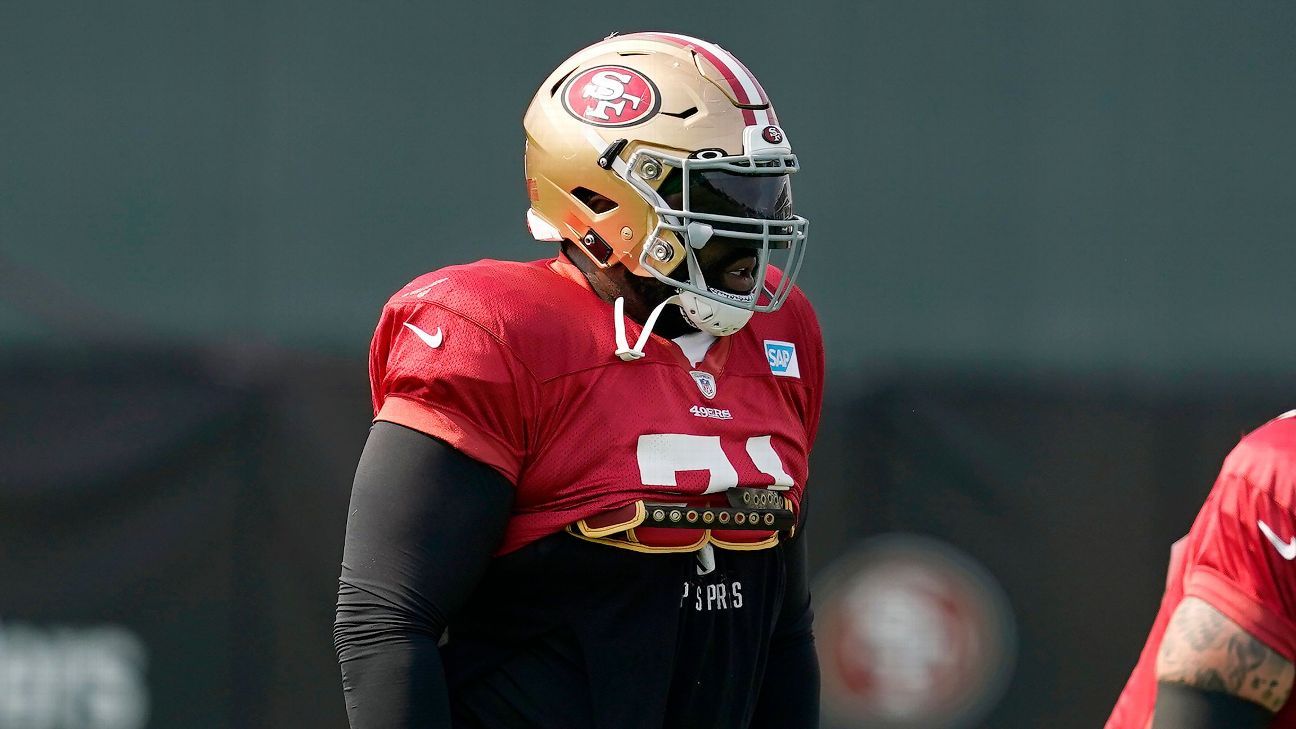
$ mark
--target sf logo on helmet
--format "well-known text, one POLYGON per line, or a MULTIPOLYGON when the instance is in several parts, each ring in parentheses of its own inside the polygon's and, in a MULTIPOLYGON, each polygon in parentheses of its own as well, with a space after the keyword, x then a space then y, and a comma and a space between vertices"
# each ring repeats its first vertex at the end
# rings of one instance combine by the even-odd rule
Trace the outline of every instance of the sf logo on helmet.
POLYGON ((582 97, 594 100, 594 105, 587 107, 584 112, 585 116, 607 121, 611 120, 607 113, 609 107, 619 117, 622 113, 627 101, 631 103, 633 109, 637 110, 643 102, 643 98, 631 94, 626 91, 625 85, 633 80, 632 75, 611 70, 597 72, 582 90, 582 97))
POLYGON ((563 92, 563 100, 566 110, 576 118, 593 125, 608 127, 619 127, 640 123, 655 115, 659 107, 660 97, 658 90, 648 78, 634 70, 620 66, 599 66, 576 75, 568 82, 563 92))

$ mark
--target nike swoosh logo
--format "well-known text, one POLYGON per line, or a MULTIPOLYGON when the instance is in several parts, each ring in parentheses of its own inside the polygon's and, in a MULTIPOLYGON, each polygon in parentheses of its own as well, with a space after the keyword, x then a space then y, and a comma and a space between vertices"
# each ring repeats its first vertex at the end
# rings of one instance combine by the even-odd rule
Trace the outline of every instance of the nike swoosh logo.
POLYGON ((431 348, 435 349, 440 347, 444 338, 442 330, 439 326, 434 334, 430 334, 416 326, 408 322, 403 325, 411 330, 422 341, 431 348))
POLYGON ((1280 539, 1266 523, 1262 521, 1257 522, 1260 529, 1284 559, 1290 561, 1296 558, 1296 537, 1291 538, 1291 540, 1286 542, 1280 539))

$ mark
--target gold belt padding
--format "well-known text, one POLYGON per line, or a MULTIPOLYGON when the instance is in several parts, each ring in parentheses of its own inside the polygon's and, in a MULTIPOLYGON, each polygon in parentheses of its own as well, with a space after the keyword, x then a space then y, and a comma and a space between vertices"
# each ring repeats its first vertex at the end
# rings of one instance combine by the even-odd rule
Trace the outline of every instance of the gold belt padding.
POLYGON ((709 543, 718 548, 735 551, 754 551, 771 548, 778 544, 780 533, 774 530, 766 539, 756 542, 732 542, 717 538, 710 528, 699 528, 701 536, 692 542, 678 545, 659 546, 641 543, 634 529, 646 520, 646 507, 643 501, 633 503, 634 509, 623 518, 607 524, 591 525, 586 518, 566 526, 567 533, 582 540, 642 553, 677 553, 694 552, 709 543))

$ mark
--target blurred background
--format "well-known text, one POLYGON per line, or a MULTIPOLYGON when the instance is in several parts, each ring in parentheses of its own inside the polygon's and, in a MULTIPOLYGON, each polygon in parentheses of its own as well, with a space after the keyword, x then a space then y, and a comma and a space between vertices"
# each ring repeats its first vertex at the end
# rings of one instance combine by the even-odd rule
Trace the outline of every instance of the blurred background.
POLYGON ((1134 663, 1159 601, 1170 543, 1186 531, 1223 457, 1243 432, 1293 406, 1296 120, 1296 6, 1286 2, 940 0, 684 3, 246 1, 0 2, 0 728, 346 727, 330 629, 350 479, 370 420, 365 356, 377 314, 389 294, 425 270, 480 258, 532 259, 553 254, 526 234, 520 118, 537 84, 568 54, 615 31, 661 29, 701 36, 727 47, 761 78, 805 167, 795 180, 798 211, 815 221, 801 284, 820 310, 831 365, 824 423, 813 463, 811 545, 829 727, 1100 727, 1134 663))

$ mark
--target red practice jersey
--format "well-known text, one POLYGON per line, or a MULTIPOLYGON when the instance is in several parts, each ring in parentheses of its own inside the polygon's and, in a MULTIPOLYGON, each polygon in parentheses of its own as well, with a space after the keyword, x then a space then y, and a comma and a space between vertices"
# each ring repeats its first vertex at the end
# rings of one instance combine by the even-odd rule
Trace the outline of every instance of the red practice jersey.
MULTIPOLYGON (((577 268, 560 258, 526 263, 484 260, 423 275, 395 294, 384 308, 371 347, 370 371, 375 419, 393 422, 434 436, 497 470, 516 486, 514 509, 498 554, 508 553, 575 522, 634 502, 715 493, 736 486, 785 486, 795 509, 799 506, 808 473, 808 456, 819 420, 824 366, 822 336, 809 302, 796 289, 777 312, 758 314, 737 334, 717 339, 698 366, 692 366, 676 343, 653 334, 642 359, 627 362, 617 358, 613 306, 597 296, 577 268)), ((636 341, 643 327, 626 319, 627 339, 636 341)))
MULTIPOLYGON (((1106 725, 1106 729, 1145 729, 1150 725, 1156 696, 1156 659, 1169 618, 1184 597, 1201 598, 1288 660, 1296 662, 1296 416, 1295 411, 1272 421, 1243 438, 1227 458, 1215 484, 1188 535, 1173 547, 1167 584, 1160 610, 1139 660, 1106 725)), ((1271 725, 1276 729, 1296 729, 1296 702, 1290 700, 1271 725)))

